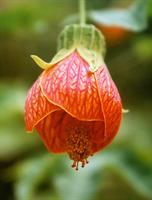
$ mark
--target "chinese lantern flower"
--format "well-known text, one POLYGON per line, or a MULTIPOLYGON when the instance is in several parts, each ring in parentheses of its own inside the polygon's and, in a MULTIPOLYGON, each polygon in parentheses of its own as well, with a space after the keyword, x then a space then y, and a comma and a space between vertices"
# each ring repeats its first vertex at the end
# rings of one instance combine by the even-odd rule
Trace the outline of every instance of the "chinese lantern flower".
POLYGON ((85 26, 75 25, 71 25, 66 27, 60 36, 59 45, 59 51, 50 63, 45 62, 37 56, 32 56, 36 63, 44 69, 42 73, 31 88, 28 93, 25 105, 25 119, 27 131, 32 132, 33 128, 36 129, 49 152, 60 153, 67 152, 73 163, 72 167, 78 169, 79 162, 81 162, 83 168, 87 162, 88 164, 88 157, 107 146, 114 138, 119 128, 122 114, 122 109, 121 100, 117 89, 113 81, 103 60, 103 55, 105 51, 104 39, 100 32, 93 26, 89 25, 85 26))
POLYGON ((134 33, 122 27, 116 26, 112 25, 114 26, 108 26, 101 24, 96 24, 96 26, 103 34, 106 38, 107 44, 110 46, 115 46, 124 42, 134 33))

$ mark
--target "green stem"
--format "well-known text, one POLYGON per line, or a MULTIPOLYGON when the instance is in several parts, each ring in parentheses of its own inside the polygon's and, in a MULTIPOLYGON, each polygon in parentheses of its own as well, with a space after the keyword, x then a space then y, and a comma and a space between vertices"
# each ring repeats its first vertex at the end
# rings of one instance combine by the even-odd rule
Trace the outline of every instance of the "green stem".
POLYGON ((83 25, 86 23, 86 0, 79 0, 79 5, 80 19, 80 24, 83 25))

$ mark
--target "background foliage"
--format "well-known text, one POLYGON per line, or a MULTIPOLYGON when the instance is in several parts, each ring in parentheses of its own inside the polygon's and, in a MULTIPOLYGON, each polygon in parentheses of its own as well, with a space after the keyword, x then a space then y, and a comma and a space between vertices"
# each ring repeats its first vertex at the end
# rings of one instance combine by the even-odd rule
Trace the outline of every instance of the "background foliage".
MULTIPOLYGON (((112 76, 119 89, 123 102, 124 108, 129 108, 130 112, 124 116, 122 125, 118 135, 112 145, 100 152, 90 159, 90 164, 76 172, 69 167, 71 163, 68 159, 66 155, 54 155, 47 152, 36 133, 30 134, 26 134, 24 124, 23 114, 25 97, 28 89, 35 80, 41 71, 30 58, 30 54, 37 54, 49 61, 56 51, 56 46, 57 36, 63 27, 63 19, 77 12, 77 1, 67 0, 47 0, 43 1, 39 0, 0 0, 0 112, 0 198, 7 200, 97 200, 101 199, 106 200, 148 200, 152 199, 152 125, 151 121, 152 117, 151 113, 152 107, 152 42, 152 0, 145 1, 147 6, 145 11, 148 18, 148 26, 141 32, 135 32, 131 29, 110 27, 106 27, 101 20, 97 21, 93 18, 89 18, 105 35, 107 42, 107 49, 106 62, 112 76)), ((88 8, 89 12, 102 9, 121 8, 127 8, 134 2, 131 0, 124 1, 120 0, 88 0, 88 8)), ((143 22, 147 23, 146 17, 135 25, 140 27, 143 22)), ((143 6, 141 6, 139 12, 143 11, 143 6)))

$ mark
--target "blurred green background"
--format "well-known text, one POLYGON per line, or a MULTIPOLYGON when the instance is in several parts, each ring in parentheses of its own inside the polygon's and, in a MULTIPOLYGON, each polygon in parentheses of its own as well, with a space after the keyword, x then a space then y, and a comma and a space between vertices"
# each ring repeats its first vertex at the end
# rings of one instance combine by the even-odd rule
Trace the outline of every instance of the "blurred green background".
MULTIPOLYGON (((57 36, 63 27, 63 20, 70 15, 77 12, 78 5, 78 1, 70 0, 0 0, 0 199, 7 200, 112 200, 148 200, 152 199, 152 113, 152 1, 148 0, 147 16, 148 14, 148 26, 144 31, 136 33, 130 31, 124 34, 122 30, 121 36, 114 38, 110 36, 112 32, 103 31, 107 40, 107 48, 106 63, 115 82, 119 89, 123 103, 123 107, 129 109, 129 113, 124 115, 122 124, 119 133, 112 144, 109 147, 90 158, 90 163, 83 169, 81 169, 77 172, 70 167, 71 162, 66 155, 59 155, 49 154, 43 145, 36 133, 28 134, 25 131, 24 118, 24 103, 27 91, 31 85, 42 71, 37 67, 30 57, 31 54, 39 55, 49 62, 56 51, 57 42, 57 36)), ((88 0, 88 10, 95 9, 118 7, 125 7, 132 3, 132 0, 88 0)), ((101 24, 96 24, 99 28, 101 24)))

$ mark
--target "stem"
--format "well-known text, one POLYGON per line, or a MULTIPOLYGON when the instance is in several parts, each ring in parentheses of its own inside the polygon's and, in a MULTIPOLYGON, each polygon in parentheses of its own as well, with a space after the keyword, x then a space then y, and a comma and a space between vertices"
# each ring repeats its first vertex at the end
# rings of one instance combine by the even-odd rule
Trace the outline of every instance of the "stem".
POLYGON ((83 25, 86 23, 86 0, 79 0, 79 5, 80 19, 80 24, 83 25))

